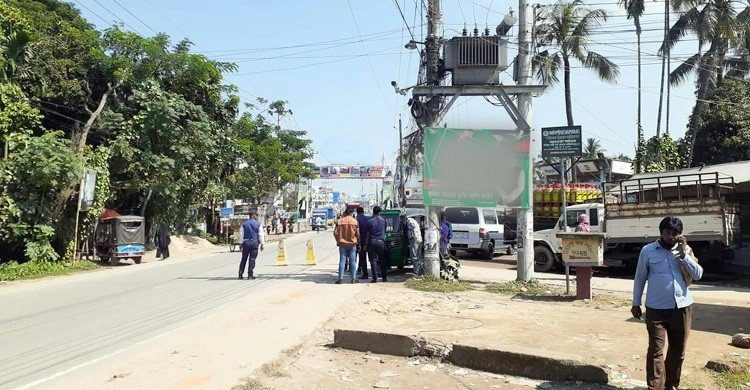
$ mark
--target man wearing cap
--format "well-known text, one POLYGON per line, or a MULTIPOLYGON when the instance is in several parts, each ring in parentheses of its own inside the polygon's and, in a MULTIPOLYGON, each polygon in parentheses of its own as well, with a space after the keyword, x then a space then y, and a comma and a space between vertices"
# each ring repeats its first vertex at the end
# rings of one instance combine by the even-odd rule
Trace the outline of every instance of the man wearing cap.
POLYGON ((248 279, 255 279, 254 272, 255 265, 259 250, 263 252, 265 239, 259 220, 258 211, 252 210, 249 213, 249 219, 244 222, 241 226, 239 239, 242 243, 242 256, 239 268, 239 274, 238 279, 242 280, 246 264, 248 264, 248 279))
POLYGON ((376 269, 380 268, 380 274, 384 283, 387 281, 387 259, 384 258, 385 246, 385 220, 379 215, 382 207, 376 206, 373 209, 373 216, 367 221, 367 236, 366 243, 368 250, 368 256, 370 260, 372 275, 372 283, 377 283, 377 273, 376 269))

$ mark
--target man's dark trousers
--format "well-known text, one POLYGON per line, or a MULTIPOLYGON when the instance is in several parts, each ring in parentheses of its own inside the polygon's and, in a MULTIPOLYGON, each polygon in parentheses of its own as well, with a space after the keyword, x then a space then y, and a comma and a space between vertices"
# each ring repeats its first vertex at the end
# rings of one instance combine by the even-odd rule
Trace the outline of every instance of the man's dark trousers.
POLYGON ((370 276, 368 276, 367 263, 367 251, 364 250, 360 248, 359 252, 358 253, 359 258, 358 265, 358 271, 362 273, 361 278, 366 279, 370 276))
POLYGON ((387 279, 387 259, 384 258, 385 247, 385 243, 381 240, 373 239, 370 243, 368 249, 368 255, 370 260, 372 276, 372 280, 375 281, 377 280, 377 274, 376 269, 380 269, 380 275, 385 282, 387 279))
POLYGON ((242 245, 242 255, 241 262, 239 268, 239 276, 242 277, 243 276, 246 264, 248 264, 248 275, 249 277, 253 276, 255 265, 259 250, 258 239, 251 239, 249 240, 245 240, 242 245))
POLYGON ((679 309, 656 309, 646 308, 646 324, 649 336, 649 343, 647 357, 647 381, 648 389, 660 390, 678 388, 680 382, 681 370, 685 355, 685 348, 692 322, 691 306, 679 309), (663 351, 666 342, 668 345, 666 359, 663 359, 663 351))

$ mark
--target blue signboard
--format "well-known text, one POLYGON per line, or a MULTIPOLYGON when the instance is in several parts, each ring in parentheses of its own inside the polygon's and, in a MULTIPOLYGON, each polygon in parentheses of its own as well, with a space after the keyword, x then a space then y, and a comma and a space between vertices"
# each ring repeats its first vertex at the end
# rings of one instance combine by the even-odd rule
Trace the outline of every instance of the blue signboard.
POLYGON ((221 208, 220 211, 219 215, 223 218, 232 216, 234 213, 234 208, 232 207, 228 207, 226 208, 221 208))
POLYGON ((335 204, 339 203, 340 199, 340 192, 333 192, 333 200, 332 200, 334 204, 335 204))

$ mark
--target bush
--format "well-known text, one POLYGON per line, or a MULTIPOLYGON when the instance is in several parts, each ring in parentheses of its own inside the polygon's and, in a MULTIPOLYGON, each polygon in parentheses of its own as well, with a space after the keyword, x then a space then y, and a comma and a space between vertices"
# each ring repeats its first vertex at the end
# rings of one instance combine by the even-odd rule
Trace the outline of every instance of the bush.
POLYGON ((86 261, 81 261, 74 263, 70 263, 57 261, 53 262, 45 261, 30 261, 20 264, 14 261, 8 263, 0 264, 0 281, 11 281, 29 279, 34 279, 48 276, 63 275, 67 275, 79 271, 98 269, 100 266, 92 262, 86 261))
POLYGON ((437 278, 426 277, 424 278, 411 278, 406 281, 406 287, 421 291, 434 292, 440 292, 447 293, 467 291, 473 289, 469 283, 461 281, 449 281, 437 278))

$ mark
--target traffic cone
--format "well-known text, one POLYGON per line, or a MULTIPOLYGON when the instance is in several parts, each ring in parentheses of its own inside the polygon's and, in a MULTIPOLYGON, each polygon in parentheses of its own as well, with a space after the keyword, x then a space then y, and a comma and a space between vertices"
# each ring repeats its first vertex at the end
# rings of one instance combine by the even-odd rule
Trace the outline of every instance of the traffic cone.
POLYGON ((313 240, 309 239, 307 242, 307 247, 306 264, 309 265, 315 265, 317 264, 316 259, 313 240))
POLYGON ((286 261, 286 257, 284 239, 279 240, 278 249, 278 253, 276 266, 284 266, 288 265, 286 261))

